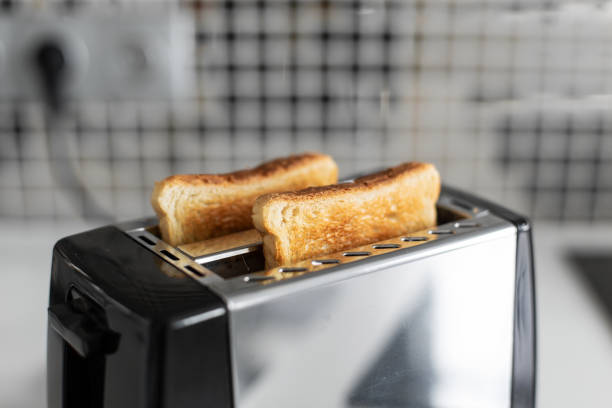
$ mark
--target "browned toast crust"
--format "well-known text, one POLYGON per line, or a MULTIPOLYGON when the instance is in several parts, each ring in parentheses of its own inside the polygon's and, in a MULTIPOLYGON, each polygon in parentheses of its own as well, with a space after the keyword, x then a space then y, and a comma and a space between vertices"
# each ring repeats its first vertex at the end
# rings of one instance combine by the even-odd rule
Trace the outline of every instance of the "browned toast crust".
POLYGON ((331 157, 318 153, 309 152, 301 154, 289 156, 284 158, 278 158, 261 164, 253 168, 249 169, 240 170, 233 172, 221 174, 198 174, 174 175, 165 179, 160 183, 184 183, 189 185, 206 184, 204 185, 217 184, 242 184, 255 183, 263 179, 277 175, 282 174, 305 165, 310 165, 319 160, 326 160, 331 157))

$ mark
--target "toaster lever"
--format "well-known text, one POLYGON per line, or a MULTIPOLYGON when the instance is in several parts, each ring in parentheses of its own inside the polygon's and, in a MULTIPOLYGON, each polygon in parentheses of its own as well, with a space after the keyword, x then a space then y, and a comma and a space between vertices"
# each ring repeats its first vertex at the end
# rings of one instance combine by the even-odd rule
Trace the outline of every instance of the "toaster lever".
POLYGON ((64 304, 59 304, 49 307, 48 312, 48 317, 51 327, 80 355, 84 358, 94 354, 108 354, 113 352, 117 349, 119 337, 118 334, 100 325, 88 316, 75 310, 69 306, 64 304))

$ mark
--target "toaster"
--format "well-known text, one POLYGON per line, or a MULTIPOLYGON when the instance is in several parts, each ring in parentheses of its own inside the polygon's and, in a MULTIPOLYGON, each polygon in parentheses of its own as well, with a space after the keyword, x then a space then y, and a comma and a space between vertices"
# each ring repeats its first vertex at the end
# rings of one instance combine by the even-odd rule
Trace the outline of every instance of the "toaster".
POLYGON ((437 205, 438 219, 436 227, 288 266, 265 270, 261 243, 253 242, 195 253, 166 244, 160 237, 155 218, 142 219, 96 229, 61 239, 53 248, 48 317, 47 365, 47 396, 49 408, 98 407, 126 408, 155 407, 333 407, 533 407, 535 398, 536 347, 534 274, 530 225, 527 219, 498 205, 444 185, 437 205))

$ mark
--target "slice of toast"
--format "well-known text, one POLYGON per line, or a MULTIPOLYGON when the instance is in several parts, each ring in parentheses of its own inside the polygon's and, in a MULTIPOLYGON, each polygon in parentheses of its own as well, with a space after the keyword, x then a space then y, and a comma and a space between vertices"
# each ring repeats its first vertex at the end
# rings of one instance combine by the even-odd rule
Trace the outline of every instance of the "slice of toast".
POLYGON ((284 265, 370 243, 433 226, 436 222, 436 204, 440 191, 440 176, 435 167, 427 163, 409 162, 381 172, 356 179, 353 183, 311 188, 295 192, 268 194, 257 198, 253 208, 253 224, 263 235, 264 254, 268 268, 284 265))
POLYGON ((251 213, 253 204, 256 198, 265 193, 297 190, 312 186, 321 186, 336 183, 338 171, 336 164, 330 156, 316 153, 306 153, 270 161, 252 169, 217 175, 206 174, 200 175, 175 175, 156 183, 151 199, 153 207, 158 216, 162 239, 171 245, 181 245, 253 228, 251 213))

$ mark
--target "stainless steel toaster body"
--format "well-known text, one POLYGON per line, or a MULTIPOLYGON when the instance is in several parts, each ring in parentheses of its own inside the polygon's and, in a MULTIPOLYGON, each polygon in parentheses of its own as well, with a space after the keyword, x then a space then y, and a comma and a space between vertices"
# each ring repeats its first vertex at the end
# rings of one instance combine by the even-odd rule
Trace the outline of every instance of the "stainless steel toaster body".
POLYGON ((424 251, 399 253, 371 259, 354 266, 349 265, 312 278, 274 288, 234 293, 226 297, 229 311, 234 392, 238 407, 452 406, 473 407, 508 407, 511 395, 516 239, 516 229, 501 221, 484 234, 467 234, 459 240, 447 240, 424 251))
MULTIPOLYGON (((533 275, 529 223, 522 217, 496 205, 447 187, 439 200, 439 223, 438 227, 293 265, 263 272, 261 252, 256 246, 229 248, 223 252, 194 258, 160 240, 150 220, 130 222, 104 232, 107 241, 120 241, 123 249, 101 255, 96 246, 97 238, 71 237, 56 247, 50 306, 50 370, 65 379, 50 383, 50 388, 66 387, 66 360, 56 357, 59 349, 77 359, 101 358, 106 364, 101 375, 101 406, 124 406, 111 372, 113 364, 124 365, 133 372, 148 372, 141 399, 130 399, 130 406, 167 406, 314 407, 533 407, 535 380, 535 325, 533 275), (90 301, 100 317, 98 331, 115 334, 113 346, 84 354, 84 343, 73 334, 87 332, 82 328, 68 330, 66 321, 91 312, 71 305, 72 313, 61 308, 71 289, 90 301), (108 305, 121 305, 133 319, 147 322, 140 330, 116 318, 116 311, 108 305), (147 350, 144 357, 128 362, 115 357, 138 346, 147 350), (112 271, 95 271, 97 263, 86 262, 92 257, 107 259, 112 271), (109 273, 128 277, 121 289, 109 280, 109 273), (163 303, 165 312, 148 313, 163 303), (122 238, 108 238, 117 232, 122 238), (160 390, 150 390, 154 383, 160 390)), ((52 398, 50 389, 50 407, 64 406, 52 398)))

